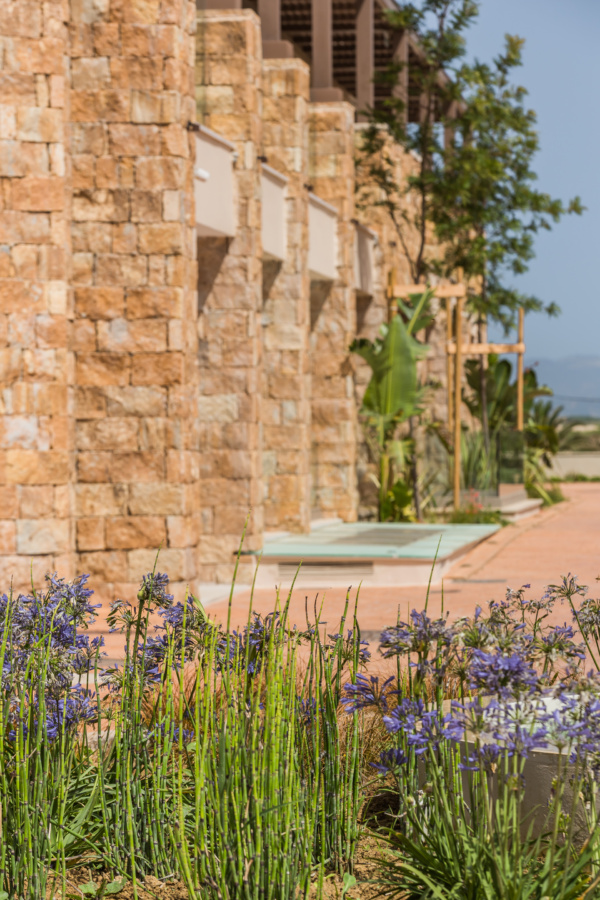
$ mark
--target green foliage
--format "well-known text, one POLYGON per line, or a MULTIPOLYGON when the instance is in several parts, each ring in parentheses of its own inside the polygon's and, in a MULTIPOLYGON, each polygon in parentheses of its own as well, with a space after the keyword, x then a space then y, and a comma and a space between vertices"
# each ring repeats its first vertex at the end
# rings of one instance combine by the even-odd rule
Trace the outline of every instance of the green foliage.
POLYGON ((408 303, 398 301, 398 314, 393 316, 389 324, 383 325, 375 340, 356 339, 349 349, 364 359, 371 369, 371 377, 364 395, 361 411, 366 434, 367 444, 378 468, 377 485, 379 497, 379 516, 381 521, 399 521, 411 516, 407 510, 412 499, 412 492, 401 475, 397 478, 397 473, 403 473, 414 452, 413 442, 406 438, 398 439, 398 428, 412 417, 421 413, 424 391, 418 380, 417 363, 429 349, 413 336, 432 322, 429 308, 433 293, 425 290, 421 295, 413 295, 408 303), (406 491, 411 491, 410 500, 406 491))
MULTIPOLYGON (((125 658, 120 668, 105 670, 96 650, 78 688, 72 688, 72 653, 59 650, 56 636, 63 623, 59 614, 40 638, 25 644, 26 673, 21 681, 11 616, 24 628, 41 597, 5 598, 0 605, 0 670, 4 671, 0 702, 0 898, 20 900, 70 896, 73 879, 69 869, 85 866, 92 869, 92 879, 77 887, 76 896, 107 897, 130 887, 135 898, 145 877, 183 880, 191 896, 215 900, 298 900, 309 895, 314 877, 321 885, 325 869, 351 874, 358 829, 362 740, 357 717, 339 722, 338 709, 344 680, 355 677, 364 656, 358 625, 347 603, 338 627, 321 623, 318 609, 302 631, 288 624, 289 596, 266 618, 250 613, 246 630, 228 632, 209 620, 198 601, 189 596, 177 605, 164 591, 155 603, 148 588, 151 576, 147 576, 133 604, 119 600, 108 617, 123 634, 125 658), (57 708, 84 696, 92 711, 79 725, 54 728, 57 708), (168 624, 156 637, 156 614, 168 624), (57 682, 46 704, 47 684, 57 682)), ((74 646, 83 647, 86 635, 73 633, 74 646)))
MULTIPOLYGON (((375 202, 384 207, 394 225, 416 282, 432 271, 448 277, 461 268, 472 286, 469 301, 472 311, 510 325, 515 309, 558 311, 556 307, 516 291, 506 280, 526 271, 533 256, 536 233, 549 229, 567 213, 579 214, 584 210, 578 197, 566 204, 537 189, 533 161, 540 147, 535 113, 526 107, 527 91, 512 82, 514 70, 521 65, 523 39, 508 35, 504 51, 491 63, 465 63, 466 33, 478 15, 479 3, 472 0, 422 0, 421 4, 401 3, 399 11, 388 13, 390 23, 400 31, 408 29, 416 35, 423 50, 423 65, 411 67, 410 74, 423 101, 422 121, 406 125, 406 105, 396 91, 375 110, 371 111, 372 127, 365 132, 360 160, 367 176, 359 200, 366 204, 375 202), (404 172, 399 176, 394 156, 385 148, 388 138, 418 158, 417 172, 406 178, 404 172), (427 223, 433 224, 444 254, 427 256, 427 223), (420 237, 416 252, 410 253, 409 230, 420 237), (369 181, 377 186, 379 198, 368 187, 369 181), (444 131, 453 137, 444 144, 444 131)), ((396 86, 403 67, 394 62, 380 78, 390 86, 396 86)))
POLYGON ((384 497, 380 512, 380 521, 387 522, 394 522, 409 521, 414 519, 412 504, 413 504, 413 494, 412 489, 409 483, 402 479, 397 479, 384 497))
MULTIPOLYGON (((548 387, 538 384, 535 369, 526 369, 524 373, 524 414, 525 420, 524 437, 525 445, 523 478, 529 496, 542 499, 546 506, 564 499, 559 491, 554 491, 547 486, 548 472, 553 456, 561 449, 569 445, 572 437, 572 425, 562 417, 562 407, 554 407, 551 401, 538 399, 552 394, 548 387)), ((495 448, 516 425, 517 388, 512 376, 512 363, 493 354, 489 358, 486 380, 487 417, 490 433, 490 452, 486 450, 483 431, 468 432, 463 436, 462 452, 463 486, 480 490, 489 489, 498 479, 495 448)), ((466 364, 467 389, 463 392, 463 401, 475 419, 482 423, 481 384, 482 370, 476 360, 469 360, 466 364)))
POLYGON ((465 507, 453 511, 448 521, 452 524, 492 524, 505 525, 507 520, 504 520, 500 511, 482 507, 475 504, 472 504, 465 507))

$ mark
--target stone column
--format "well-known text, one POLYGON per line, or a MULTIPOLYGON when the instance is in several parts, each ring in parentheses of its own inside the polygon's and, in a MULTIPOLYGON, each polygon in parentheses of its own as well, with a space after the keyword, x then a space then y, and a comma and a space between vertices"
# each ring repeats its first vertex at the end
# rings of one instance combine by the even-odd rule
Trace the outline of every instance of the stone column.
MULTIPOLYGON (((198 120, 234 144, 238 153, 234 171, 237 193, 237 228, 234 238, 202 238, 198 240, 198 268, 200 359, 200 395, 199 403, 202 497, 202 535, 199 547, 199 564, 203 580, 229 581, 246 516, 252 510, 245 545, 247 550, 261 547, 263 522, 260 395, 262 390, 262 372, 260 319, 262 304, 262 269, 260 172, 262 129, 262 64, 260 19, 250 10, 233 11, 209 11, 198 14, 196 73, 198 120)), ((239 573, 240 580, 251 580, 252 566, 246 557, 239 573)))
POLYGON ((265 528, 273 530, 309 531, 310 521, 310 370, 308 358, 310 315, 310 286, 307 261, 308 250, 308 117, 310 74, 306 64, 296 59, 268 59, 263 65, 264 115, 264 152, 270 165, 288 176, 287 193, 287 258, 281 263, 265 261, 263 280, 264 291, 263 326, 264 363, 263 436, 263 465, 265 500, 265 528))
POLYGON ((1 0, 0 5, 0 175, 3 189, 0 201, 0 369, 2 385, 0 401, 0 553, 2 558, 3 590, 8 590, 13 577, 15 590, 30 586, 30 566, 37 584, 45 572, 56 570, 67 577, 72 574, 73 539, 71 520, 71 498, 73 475, 73 435, 69 420, 73 379, 72 355, 68 348, 71 311, 71 300, 68 288, 70 261, 69 209, 70 167, 66 145, 69 2, 42 3, 38 0, 1 0))
POLYGON ((321 198, 337 207, 339 214, 339 245, 338 278, 332 285, 314 284, 311 294, 312 451, 312 489, 314 514, 326 517, 338 516, 347 521, 355 521, 357 513, 356 463, 357 417, 352 375, 353 366, 348 347, 356 333, 356 314, 354 280, 354 110, 348 102, 310 103, 310 181, 315 191, 321 198))
POLYGON ((193 139, 185 126, 194 119, 193 80, 195 4, 189 0, 75 0, 71 5, 71 104, 73 171, 73 276, 75 303, 77 500, 77 546, 80 566, 105 584, 105 595, 127 591, 151 568, 160 545, 159 570, 167 571, 174 583, 194 582, 199 510, 197 438, 194 413, 197 388, 197 351, 192 172, 193 139))

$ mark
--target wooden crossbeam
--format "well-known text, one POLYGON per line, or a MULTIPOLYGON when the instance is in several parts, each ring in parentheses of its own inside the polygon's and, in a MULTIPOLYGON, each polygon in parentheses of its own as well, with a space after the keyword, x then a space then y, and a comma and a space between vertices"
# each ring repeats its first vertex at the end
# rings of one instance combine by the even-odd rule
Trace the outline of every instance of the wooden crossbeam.
MULTIPOLYGON (((526 349, 525 343, 521 342, 517 343, 473 343, 463 343, 461 346, 461 353, 465 355, 486 355, 494 353, 500 354, 511 353, 524 354, 526 349)), ((447 345, 447 353, 451 355, 456 355, 456 345, 455 341, 449 341, 447 345)))
POLYGON ((390 299, 407 297, 412 294, 421 294, 426 290, 431 289, 435 292, 435 296, 441 299, 450 299, 454 298, 465 297, 467 292, 465 284, 455 284, 431 286, 423 284, 390 284, 388 287, 388 295, 390 299))

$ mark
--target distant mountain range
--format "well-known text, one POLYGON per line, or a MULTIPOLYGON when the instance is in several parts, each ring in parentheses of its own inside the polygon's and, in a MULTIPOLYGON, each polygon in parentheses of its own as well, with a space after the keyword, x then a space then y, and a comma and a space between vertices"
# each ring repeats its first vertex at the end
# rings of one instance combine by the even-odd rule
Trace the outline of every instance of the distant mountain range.
POLYGON ((546 384, 553 389, 555 404, 563 406, 565 415, 576 416, 589 416, 600 419, 600 356, 582 356, 557 359, 542 359, 526 358, 526 365, 535 368, 539 383, 546 384))

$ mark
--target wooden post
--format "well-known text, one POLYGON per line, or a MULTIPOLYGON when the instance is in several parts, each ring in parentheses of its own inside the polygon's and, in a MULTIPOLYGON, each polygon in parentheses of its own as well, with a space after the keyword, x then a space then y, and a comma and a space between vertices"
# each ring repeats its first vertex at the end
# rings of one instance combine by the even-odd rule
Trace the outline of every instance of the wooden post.
POLYGON ((447 420, 449 433, 452 433, 453 423, 453 370, 452 357, 450 351, 450 346, 453 336, 453 327, 451 298, 446 298, 446 333, 447 343, 446 362, 447 394, 448 418, 447 420))
POLYGON ((374 103, 374 0, 357 0, 356 25, 356 96, 358 104, 359 120, 365 120, 367 117, 364 112, 368 107, 372 107, 374 103))
MULTIPOLYGON (((524 428, 524 355, 521 350, 517 356, 517 430, 522 432, 524 428)), ((518 312, 518 343, 522 345, 524 341, 524 309, 521 307, 518 312)))
POLYGON ((312 53, 311 68, 312 88, 328 89, 333 86, 333 17, 332 0, 312 0, 312 53))
POLYGON ((387 299, 387 321, 390 322, 393 316, 393 309, 396 278, 396 272, 395 268, 392 268, 389 273, 388 278, 388 284, 386 293, 387 299))
POLYGON ((281 0, 258 0, 258 13, 261 19, 262 37, 263 41, 281 41, 281 0))
POLYGON ((197 2, 197 7, 201 9, 212 9, 235 10, 242 9, 242 0, 205 0, 204 4, 197 2))
POLYGON ((397 83, 393 86, 392 92, 393 96, 401 101, 404 105, 404 123, 408 123, 409 83, 409 39, 407 31, 403 31, 399 38, 394 50, 393 55, 394 62, 400 66, 397 83))
POLYGON ((461 464, 461 392, 462 370, 462 320, 463 298, 459 297, 456 304, 456 345, 455 372, 454 425, 454 507, 457 511, 460 507, 460 486, 461 464))

